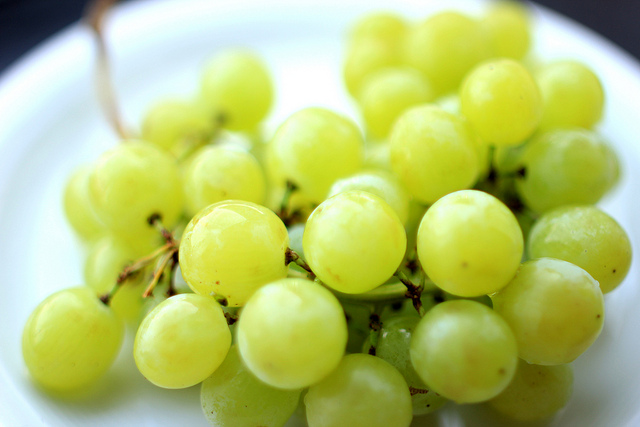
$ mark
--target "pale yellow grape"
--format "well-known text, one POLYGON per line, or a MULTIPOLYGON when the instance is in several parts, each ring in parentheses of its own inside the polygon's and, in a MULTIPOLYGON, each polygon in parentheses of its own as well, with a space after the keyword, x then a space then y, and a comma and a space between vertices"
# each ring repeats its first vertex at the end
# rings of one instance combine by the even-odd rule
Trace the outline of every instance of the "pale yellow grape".
POLYGON ((338 300, 331 292, 320 285, 305 279, 288 278, 273 282, 256 291, 242 310, 236 331, 236 339, 241 356, 248 369, 262 381, 272 386, 285 389, 298 389, 307 387, 320 381, 335 369, 344 354, 347 342, 347 327, 344 312, 338 300))
POLYGON ((361 87, 358 99, 370 138, 386 138, 394 123, 401 113, 412 106, 429 102, 433 98, 430 84, 417 70, 407 67, 386 68, 373 73, 365 79, 361 87))
POLYGON ((542 215, 532 228, 527 245, 528 253, 531 258, 551 257, 570 262, 584 269, 597 281, 603 293, 609 292, 616 288, 625 278, 631 265, 632 255, 632 248, 628 235, 620 225, 610 216, 595 206, 573 206, 555 209, 542 215))
POLYGON ((505 57, 519 60, 523 58, 529 50, 531 42, 530 17, 526 6, 517 1, 500 1, 493 4, 482 19, 481 24, 488 40, 492 56, 497 57, 505 57))
POLYGON ((275 183, 281 185, 288 179, 298 186, 299 193, 314 202, 319 203, 325 198, 330 187, 336 179, 352 174, 359 170, 363 161, 364 142, 360 131, 351 120, 324 108, 306 108, 291 115, 277 130, 268 147, 268 166, 275 183))
POLYGON ((122 142, 116 147, 104 153, 98 160, 90 177, 90 193, 91 201, 101 219, 113 234, 130 242, 134 240, 148 242, 158 234, 156 230, 148 224, 148 218, 153 214, 159 214, 165 227, 171 228, 176 222, 182 212, 183 195, 178 170, 173 158, 152 144, 141 141, 130 140, 122 142))
POLYGON ((25 363, 33 379, 41 386, 51 391, 64 392, 80 389, 93 383, 109 369, 120 348, 124 331, 123 324, 105 304, 98 299, 94 291, 86 286, 62 290, 48 297, 36 307, 25 324, 22 337, 22 352, 25 363))
POLYGON ((224 361, 216 371, 202 383, 200 398, 203 412, 210 424, 216 427, 279 427, 284 425, 294 412, 298 404, 300 394, 300 390, 282 390, 269 386, 258 379, 248 371, 242 362, 235 344, 229 351, 224 361))
POLYGON ((379 427, 408 427, 412 419, 412 405, 408 386, 402 376, 392 365, 377 357, 365 354, 353 354, 344 357, 337 369, 321 382, 309 388, 305 401, 307 420, 310 427, 352 427, 356 426, 379 427))
POLYGON ((64 212, 69 223, 77 234, 83 239, 89 241, 94 241, 100 238, 105 232, 105 226, 96 214, 91 202, 89 195, 89 179, 92 169, 90 165, 86 165, 76 169, 69 178, 65 186, 63 204, 64 202, 64 212))
POLYGON ((545 365, 555 365, 569 363, 582 354, 599 336, 604 322, 604 309, 603 296, 597 282, 584 270, 568 262, 550 258, 540 258, 523 263, 515 278, 501 291, 491 296, 494 310, 505 319, 513 331, 518 342, 519 357, 530 363, 545 365))
POLYGON ((206 208, 197 214, 187 225, 180 243, 180 265, 183 278, 196 293, 207 296, 215 295, 226 298, 230 306, 242 306, 260 286, 275 280, 286 277, 288 269, 285 263, 285 253, 289 242, 286 228, 280 219, 269 209, 248 201, 222 201, 206 208))
POLYGON ((231 345, 231 334, 221 307, 213 298, 196 294, 188 293, 171 297, 161 303, 148 314, 142 322, 136 334, 133 354, 138 369, 145 378, 157 386, 171 389, 186 388, 200 383, 212 374, 224 360, 231 345))
POLYGON ((402 62, 398 50, 394 45, 378 39, 372 38, 366 38, 353 43, 348 49, 345 60, 343 72, 345 84, 347 89, 351 95, 357 96, 366 77, 379 70, 389 67, 399 66, 402 62))
POLYGON ((528 364, 520 360, 513 380, 503 392, 487 403, 498 411, 516 420, 523 421, 541 420, 550 417, 565 406, 571 397, 573 386, 573 373, 570 365, 544 366, 528 364))
POLYGON ((363 168, 370 169, 376 169, 388 171, 392 171, 390 156, 390 143, 386 140, 381 141, 368 141, 365 148, 363 168))
POLYGON ((436 105, 445 111, 452 114, 456 114, 456 115, 460 114, 460 96, 456 93, 449 93, 448 95, 441 96, 434 101, 435 106, 436 105))
POLYGON ((475 182, 480 171, 478 141, 466 121, 458 116, 448 113, 432 104, 410 108, 398 119, 390 136, 390 146, 391 166, 409 192, 417 201, 427 204, 431 204, 446 194, 471 187, 475 182))
POLYGON ((230 199, 244 200, 259 204, 265 203, 266 187, 264 174, 260 165, 253 155, 242 150, 219 146, 208 146, 200 149, 186 167, 183 176, 186 210, 189 216, 193 216, 199 211, 211 204, 230 199))
POLYGON ((213 134, 216 124, 216 117, 200 102, 177 99, 168 99, 156 103, 145 115, 142 125, 142 139, 152 143, 167 151, 177 154, 184 150, 195 147, 207 142, 213 134))
POLYGON ((538 125, 542 116, 543 105, 540 92, 533 78, 526 68, 516 61, 509 59, 496 59, 482 64, 475 68, 465 79, 460 90, 461 108, 462 114, 466 116, 475 130, 483 141, 497 146, 516 145, 521 143, 532 134, 538 125))
POLYGON ((206 67, 202 80, 202 96, 215 115, 221 115, 224 127, 234 130, 252 130, 267 114, 273 102, 273 90, 271 78, 265 65, 258 56, 247 50, 236 49, 223 51, 214 57, 206 67))
POLYGON ((403 224, 407 222, 409 215, 409 209, 410 197, 406 190, 395 175, 389 172, 380 170, 367 170, 336 181, 332 186, 329 192, 328 197, 347 191, 354 190, 360 190, 369 192, 378 196, 388 203, 394 210, 403 224))
POLYGON ((308 219, 303 238, 303 244, 306 260, 319 279, 332 288, 344 293, 355 294, 368 291, 382 284, 391 277, 399 266, 405 253, 406 241, 405 231, 401 222, 394 210, 382 198, 364 191, 352 190, 335 195, 317 207, 308 219))
POLYGON ((364 16, 356 22, 350 32, 349 37, 351 43, 356 43, 363 39, 373 39, 382 41, 394 46, 399 46, 405 35, 409 24, 400 16, 390 12, 375 12, 364 16))
POLYGON ((455 90, 467 72, 478 63, 488 57, 488 47, 481 27, 478 21, 461 13, 449 11, 445 11, 431 16, 425 21, 417 25, 408 32, 403 50, 404 60, 407 64, 420 70, 431 83, 435 95, 442 95, 455 90))
POLYGON ((414 329, 410 349, 411 361, 418 375, 436 392, 459 403, 476 403, 493 398, 505 389, 513 377, 517 364, 517 350, 516 340, 507 323, 491 309, 478 302, 466 300, 454 300, 439 304, 427 312, 414 329))
POLYGON ((523 255, 523 236, 517 220, 513 214, 500 200, 489 194, 475 190, 465 190, 446 195, 428 209, 420 224, 417 240, 418 257, 425 272, 438 287, 457 296, 472 297, 493 293, 504 287, 515 275, 523 255))
POLYGON ((549 63, 538 70, 535 77, 541 92, 544 106, 542 119, 540 123, 540 130, 546 130, 561 127, 576 127, 591 128, 599 121, 602 115, 604 104, 604 93, 600 80, 592 70, 586 65, 577 61, 566 60, 549 63))

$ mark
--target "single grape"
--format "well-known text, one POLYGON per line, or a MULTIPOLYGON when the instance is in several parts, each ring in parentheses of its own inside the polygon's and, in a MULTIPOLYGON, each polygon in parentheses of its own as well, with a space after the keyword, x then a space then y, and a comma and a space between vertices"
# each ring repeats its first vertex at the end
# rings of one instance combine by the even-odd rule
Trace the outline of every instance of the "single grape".
POLYGON ((393 275, 403 259, 406 247, 406 236, 403 226, 395 212, 384 200, 371 193, 351 189, 324 201, 311 215, 308 219, 303 238, 303 246, 307 262, 319 279, 332 288, 342 292, 352 294, 366 292, 382 284, 393 275))
POLYGON ((349 46, 344 64, 343 74, 346 87, 351 95, 356 96, 360 93, 362 85, 366 78, 377 71, 390 67, 401 66, 401 59, 397 48, 394 44, 375 38, 364 38, 353 43, 349 46))
POLYGON ((386 140, 381 141, 370 141, 365 145, 364 160, 363 167, 366 169, 376 169, 380 170, 391 171, 390 148, 390 143, 386 140))
POLYGON ((229 351, 224 361, 209 378, 202 382, 200 399, 204 414, 212 426, 219 427, 253 427, 257 426, 272 427, 282 427, 294 412, 298 404, 300 390, 283 390, 272 387, 258 380, 243 364, 235 344, 229 351))
POLYGON ((590 128, 598 122, 602 115, 604 103, 604 94, 602 86, 598 78, 592 70, 586 65, 576 61, 555 61, 540 68, 535 75, 536 81, 540 89, 544 106, 540 129, 547 130, 554 128, 580 127, 590 128))
POLYGON ((192 216, 202 209, 214 203, 229 199, 244 200, 259 204, 264 203, 265 199, 266 187, 264 174, 260 165, 253 155, 242 150, 219 146, 207 146, 199 150, 190 161, 184 170, 183 181, 187 214, 192 216))
POLYGON ((93 168, 89 164, 76 169, 69 178, 65 187, 63 203, 65 215, 70 225, 80 238, 87 241, 94 241, 100 238, 105 232, 105 226, 97 215, 92 205, 89 195, 89 177, 93 168))
POLYGON ((58 392, 67 392, 83 388, 94 382, 106 372, 113 362, 120 348, 124 332, 123 324, 114 314, 109 307, 99 300, 94 291, 87 287, 77 287, 63 290, 51 295, 38 305, 25 324, 22 339, 22 352, 25 363, 32 377, 38 384, 51 391, 58 392))
POLYGON ((499 1, 492 5, 482 19, 481 24, 489 43, 492 56, 510 58, 518 60, 522 59, 528 52, 531 44, 530 23, 529 11, 525 5, 518 2, 509 0, 510 1, 499 1))
POLYGON ((518 343, 519 357, 530 363, 545 365, 557 365, 571 362, 586 350, 599 336, 604 320, 604 309, 603 296, 597 282, 584 270, 568 262, 549 258, 542 258, 524 262, 514 279, 501 291, 491 296, 495 311, 505 319, 515 334, 518 343))
POLYGON ((550 417, 565 406, 571 397, 573 385, 573 373, 570 365, 545 366, 531 365, 520 359, 514 378, 506 389, 500 394, 487 403, 498 411, 516 420, 525 421, 541 420, 550 417))
POLYGON ((238 347, 242 358, 249 370, 261 380, 272 386, 287 389, 299 389, 317 383, 335 369, 344 354, 347 341, 347 327, 344 312, 337 298, 322 286, 304 279, 288 278, 273 282, 256 291, 242 310, 236 332, 238 347))
POLYGON ((134 357, 137 367, 147 380, 160 387, 174 389, 190 387, 203 381, 213 373, 224 360, 231 345, 231 334, 221 307, 213 298, 189 293, 171 297, 161 303, 146 316, 137 331, 134 344, 134 357))
POLYGON ((288 269, 285 263, 285 252, 288 246, 288 236, 286 228, 280 219, 270 209, 248 202, 231 200, 217 203, 202 210, 191 220, 184 231, 179 250, 182 276, 194 292, 207 296, 216 295, 227 299, 229 306, 242 306, 257 288, 272 281, 286 277, 288 269))
POLYGON ((399 46, 405 36, 408 25, 404 18, 391 12, 375 12, 366 15, 356 21, 351 30, 349 36, 350 43, 356 43, 364 39, 373 39, 390 44, 392 46, 399 46))
POLYGON ((471 187, 477 179, 480 168, 477 145, 478 141, 466 121, 433 105, 426 105, 412 108, 404 113, 397 121, 390 137, 390 147, 391 163, 393 170, 412 196, 421 203, 430 204, 449 193, 471 187))
POLYGON ((513 377, 517 364, 518 349, 514 335, 505 321, 491 309, 475 301, 463 300, 455 300, 438 304, 425 315, 414 329, 410 347, 411 361, 418 375, 436 392, 459 403, 475 403, 493 398, 505 389, 513 377))
POLYGON ((598 282, 603 293, 609 292, 617 287, 624 279, 630 268, 632 256, 632 250, 630 240, 623 228, 611 217, 595 206, 575 206, 558 208, 544 214, 534 225, 527 245, 529 256, 533 258, 551 257, 570 262, 584 269, 598 282))
POLYGON ((524 242, 521 230, 513 213, 498 199, 486 193, 475 190, 464 190, 447 195, 439 200, 428 209, 419 227, 417 241, 418 257, 425 272, 437 286, 449 293, 460 296, 471 297, 489 294, 502 288, 513 278, 521 262, 524 242))
POLYGON ((353 354, 344 357, 338 367, 324 380, 310 388, 305 398, 307 421, 310 427, 351 427, 355 426, 382 427, 406 427, 411 423, 412 417, 411 397, 406 383, 402 376, 392 365, 377 357, 363 354, 353 354))
POLYGON ((268 169, 272 179, 277 184, 282 184, 287 180, 293 182, 298 188, 297 192, 313 202, 318 203, 325 199, 330 187, 336 179, 352 174, 359 170, 363 161, 363 140, 359 130, 352 121, 331 111, 321 108, 306 108, 291 115, 278 129, 268 146, 268 169))
POLYGON ((224 51, 213 58, 206 68, 202 80, 202 95, 214 115, 219 115, 225 128, 235 130, 253 130, 256 126, 267 114, 273 101, 273 89, 271 79, 264 63, 253 52, 237 49, 224 51))
POLYGON ((472 126, 484 142, 498 146, 516 145, 521 143, 532 134, 540 122, 543 107, 540 92, 533 78, 524 66, 512 59, 497 59, 481 64, 469 73, 465 79, 460 89, 461 111, 469 120, 472 126))

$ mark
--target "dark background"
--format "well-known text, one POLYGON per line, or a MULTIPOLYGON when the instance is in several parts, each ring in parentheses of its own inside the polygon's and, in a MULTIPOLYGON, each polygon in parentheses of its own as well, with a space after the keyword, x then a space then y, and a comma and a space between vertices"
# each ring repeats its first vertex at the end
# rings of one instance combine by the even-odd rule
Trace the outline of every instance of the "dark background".
MULTIPOLYGON (((88 0, 0 0, 0 72, 30 49, 59 30, 79 19, 88 0)), ((537 0, 542 4, 582 23, 616 43, 640 60, 640 0, 537 0)))

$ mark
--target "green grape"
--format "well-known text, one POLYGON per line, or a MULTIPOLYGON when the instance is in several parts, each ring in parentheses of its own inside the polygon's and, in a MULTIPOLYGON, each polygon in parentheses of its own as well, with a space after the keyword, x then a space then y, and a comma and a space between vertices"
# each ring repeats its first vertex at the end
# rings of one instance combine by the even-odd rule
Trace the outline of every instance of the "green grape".
POLYGON ((409 215, 409 208, 410 196, 394 174, 384 171, 368 170, 370 171, 364 171, 336 181, 332 186, 329 192, 328 197, 347 191, 354 190, 360 190, 369 192, 378 196, 388 203, 394 210, 403 224, 407 222, 409 215))
POLYGON ((391 171, 390 149, 390 145, 388 141, 384 140, 385 141, 370 141, 365 145, 364 160, 363 168, 367 169, 376 169, 380 170, 391 171))
POLYGON ((570 365, 544 366, 528 364, 520 360, 513 380, 503 392, 488 402, 489 405, 498 411, 516 420, 525 421, 541 420, 550 417, 565 406, 571 397, 573 385, 573 373, 570 365))
POLYGON ((418 257, 425 272, 437 286, 449 293, 460 296, 471 297, 489 294, 502 288, 513 278, 519 266, 523 253, 523 236, 515 216, 500 200, 486 193, 475 190, 464 190, 444 196, 428 209, 419 227, 417 241, 418 257))
POLYGON ((417 239, 418 229, 422 219, 426 213, 427 207, 412 200, 409 206, 409 217, 405 224, 405 229, 407 237, 407 256, 412 256, 416 250, 417 246, 417 239))
POLYGON ((178 170, 173 158, 150 143, 132 140, 123 142, 100 157, 90 177, 90 196, 97 213, 113 234, 129 243, 137 241, 139 245, 149 246, 151 241, 159 233, 147 223, 151 214, 159 214, 165 227, 171 228, 177 221, 182 211, 183 195, 178 170))
POLYGON ((465 120, 455 115, 448 113, 433 105, 415 107, 407 111, 398 119, 390 137, 390 152, 392 168, 412 196, 421 203, 430 204, 446 194, 473 186, 478 176, 480 168, 478 156, 477 139, 465 120))
POLYGON ((582 268, 590 274, 599 284, 601 291, 605 293, 612 291, 623 281, 629 270, 632 258, 632 250, 629 238, 624 230, 613 218, 594 206, 559 207, 542 215, 531 231, 527 247, 530 258, 550 257, 570 262, 582 268))
POLYGON ((206 68, 202 80, 202 95, 215 115, 221 116, 224 127, 234 130, 252 130, 267 115, 273 100, 273 89, 271 79, 265 65, 256 55, 249 51, 237 49, 224 51, 213 58, 206 68))
POLYGON ((543 212, 563 205, 576 204, 595 204, 611 188, 617 177, 617 160, 610 147, 594 132, 581 129, 558 129, 541 134, 529 141, 523 151, 521 163, 525 173, 516 179, 516 188, 526 205, 536 212, 543 212))
MULTIPOLYGON (((420 378, 413 367, 410 356, 410 344, 414 329, 420 320, 420 316, 410 315, 411 316, 392 317, 384 322, 380 334, 376 348, 376 355, 394 366, 402 375, 410 388, 415 389, 412 397, 413 415, 421 415, 433 412, 441 408, 448 400, 432 390, 420 378)), ((412 307, 413 313, 418 313, 412 307)))
POLYGON ((63 290, 51 295, 38 305, 25 324, 22 339, 22 352, 25 363, 33 379, 44 388, 56 392, 67 392, 83 388, 94 382, 106 372, 113 362, 120 348, 124 332, 124 326, 107 305, 103 304, 96 296, 95 292, 87 287, 78 287, 63 290))
POLYGON ((450 93, 440 97, 435 100, 433 103, 445 111, 452 114, 459 115, 461 110, 460 103, 460 98, 459 94, 455 93, 450 93))
POLYGON ((363 351, 363 346, 370 334, 370 317, 373 311, 373 307, 369 304, 365 302, 353 301, 355 302, 341 301, 344 310, 347 323, 348 334, 347 351, 349 353, 358 353, 363 351))
POLYGON ((598 78, 590 68, 578 61, 557 61, 541 67, 535 75, 536 80, 541 92, 544 106, 540 129, 545 130, 561 127, 576 127, 590 128, 599 121, 602 115, 604 103, 604 95, 602 86, 598 78))
MULTIPOLYGON (((85 262, 84 271, 84 277, 86 285, 93 289, 99 295, 108 294, 116 284, 118 277, 125 267, 130 264, 141 255, 136 252, 113 236, 107 235, 92 246, 85 262)), ((146 286, 144 273, 139 273, 123 283, 110 301, 110 305, 114 313, 120 318, 127 321, 134 321, 139 319, 143 304, 142 294, 146 286)))
POLYGON ((171 389, 186 388, 202 382, 214 372, 223 362, 231 345, 231 334, 221 307, 213 298, 190 293, 173 296, 158 305, 144 318, 136 334, 133 354, 138 369, 147 380, 160 387, 171 389))
POLYGON ((177 99, 167 99, 157 103, 149 110, 144 118, 142 126, 142 139, 176 155, 187 150, 205 143, 212 137, 216 124, 216 119, 202 103, 177 99))
POLYGON ((326 196, 332 183, 337 179, 354 173, 360 169, 363 161, 363 140, 359 130, 351 120, 323 108, 306 108, 293 114, 280 126, 270 143, 268 149, 268 167, 272 180, 282 185, 288 179, 298 186, 298 193, 319 204, 326 196))
POLYGON ((356 43, 364 39, 373 39, 388 43, 393 46, 399 46, 405 36, 408 26, 404 18, 389 12, 375 12, 364 16, 357 21, 350 32, 349 37, 351 43, 356 43))
POLYGON ((505 321, 491 309, 475 301, 463 300, 442 302, 430 310, 420 321, 413 332, 410 348, 411 361, 418 375, 436 392, 459 403, 475 403, 493 398, 505 389, 513 377, 517 364, 518 349, 514 335, 505 321))
POLYGON ((337 195, 325 201, 314 210, 307 222, 303 238, 303 246, 307 262, 319 279, 332 288, 341 292, 353 294, 366 292, 382 284, 393 275, 403 259, 406 247, 406 236, 403 226, 394 210, 380 197, 364 191, 352 190, 337 195))
POLYGON ((426 103, 432 100, 432 91, 428 81, 415 69, 407 67, 384 68, 371 74, 362 83, 358 98, 359 104, 363 114, 365 123, 370 137, 375 138, 386 138, 397 118, 406 110, 415 105, 426 103))
POLYGON ((353 354, 345 356, 339 366, 327 378, 310 388, 305 398, 307 421, 310 427, 351 427, 355 426, 382 427, 407 427, 411 423, 412 417, 411 397, 406 383, 402 376, 392 365, 377 357, 364 354, 353 354))
POLYGON ((467 72, 478 63, 488 57, 489 52, 482 28, 476 20, 457 12, 446 11, 434 15, 414 28, 408 33, 404 47, 404 61, 409 65, 422 71, 431 84, 435 95, 442 95, 455 90, 467 72))
POLYGON ((199 212, 189 223, 184 231, 179 250, 182 276, 194 292, 207 296, 217 295, 226 299, 229 306, 242 306, 260 286, 275 280, 286 277, 288 269, 285 263, 285 254, 289 241, 286 228, 280 219, 269 209, 249 202, 232 200, 220 202, 210 206, 199 212))
POLYGON ((542 102, 540 92, 533 78, 524 66, 512 59, 497 59, 482 64, 469 73, 462 85, 460 91, 461 111, 469 120, 475 130, 483 141, 498 146, 519 144, 531 135, 539 124, 542 113, 542 102))
POLYGON ((487 12, 481 21, 481 24, 486 35, 491 50, 492 56, 510 58, 518 60, 523 58, 529 50, 531 42, 529 15, 527 7, 517 1, 501 1, 494 4, 487 12))
POLYGON ((69 178, 65 187, 63 200, 64 210, 67 220, 79 237, 88 241, 94 241, 100 238, 105 232, 105 226, 94 211, 89 195, 89 178, 92 168, 88 165, 76 169, 69 178))
POLYGON ((597 282, 584 270, 568 262, 549 258, 542 258, 525 262, 514 279, 501 291, 491 296, 495 311, 505 319, 513 331, 518 342, 519 356, 529 363, 544 365, 556 365, 572 362, 596 340, 602 328, 604 319, 604 309, 603 296, 597 282))
POLYGON ((360 93, 361 87, 365 79, 374 72, 390 67, 395 67, 401 65, 401 59, 396 46, 394 44, 374 38, 366 38, 354 43, 348 49, 344 65, 343 74, 346 87, 351 95, 356 96, 360 93))
POLYGON ((211 204, 230 199, 243 200, 259 204, 264 203, 266 192, 265 177, 260 165, 253 155, 239 149, 220 146, 207 146, 199 150, 185 167, 183 181, 187 213, 190 217, 211 204))
POLYGON ((242 362, 235 344, 229 351, 224 361, 216 371, 208 378, 202 382, 200 399, 204 414, 212 426, 219 427, 253 427, 257 426, 272 427, 282 427, 294 412, 298 404, 300 394, 300 390, 283 390, 272 387, 259 380, 245 368, 242 362))
POLYGON ((287 389, 299 389, 317 383, 335 369, 343 356, 347 341, 347 327, 344 312, 337 298, 325 288, 308 280, 289 278, 273 282, 257 290, 249 300, 242 311, 236 331, 238 347, 242 358, 250 371, 265 383, 275 387, 287 389))

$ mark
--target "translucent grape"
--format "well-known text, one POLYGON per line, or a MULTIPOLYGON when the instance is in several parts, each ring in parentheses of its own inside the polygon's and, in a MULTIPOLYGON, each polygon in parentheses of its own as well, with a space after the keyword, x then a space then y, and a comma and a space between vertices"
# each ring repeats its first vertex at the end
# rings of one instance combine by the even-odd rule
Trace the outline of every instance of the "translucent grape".
POLYGON ((407 64, 420 70, 429 80, 436 95, 442 95, 455 90, 466 73, 475 65, 489 56, 488 47, 481 26, 476 20, 457 12, 446 11, 433 15, 423 22, 408 32, 404 48, 404 60, 407 64))
POLYGON ((91 202, 89 195, 89 177, 92 170, 91 166, 87 165, 75 170, 69 178, 65 187, 63 203, 64 203, 64 212, 69 223, 77 234, 83 239, 89 241, 93 241, 101 237, 105 231, 105 226, 96 214, 91 202))
POLYGON ((505 57, 519 60, 525 56, 529 49, 531 41, 529 16, 529 12, 524 5, 516 1, 502 1, 494 3, 480 22, 487 37, 491 52, 493 57, 505 57))
POLYGON ((530 258, 550 257, 570 262, 584 269, 598 282, 603 293, 609 292, 617 287, 624 279, 630 268, 632 256, 632 250, 629 238, 623 228, 609 215, 594 206, 584 206, 580 207, 563 207, 545 213, 536 223, 531 231, 527 246, 530 258))
POLYGON ((409 215, 409 208, 410 196, 394 174, 384 171, 369 170, 358 173, 349 177, 338 180, 333 184, 327 197, 331 197, 342 192, 353 190, 360 190, 369 192, 378 196, 388 203, 394 210, 403 224, 407 222, 409 215))
POLYGON ((298 186, 298 192, 319 204, 326 196, 332 183, 337 179, 354 173, 360 169, 363 161, 363 140, 359 130, 352 121, 331 111, 320 108, 306 108, 291 115, 278 129, 268 147, 269 169, 275 182, 281 184, 288 179, 298 186))
POLYGON ((373 39, 388 43, 393 46, 399 46, 403 39, 407 30, 407 23, 402 17, 390 12, 375 12, 364 16, 355 23, 349 35, 351 43, 356 43, 364 39, 373 39))
POLYGON ((515 216, 500 200, 486 193, 475 190, 464 190, 444 196, 428 209, 420 225, 417 240, 418 256, 425 272, 438 287, 455 295, 470 297, 492 293, 504 287, 514 276, 521 261, 523 250, 523 236, 515 216))
POLYGON ((496 410, 512 418, 522 421, 542 420, 551 416, 565 406, 571 397, 573 385, 573 373, 570 365, 544 366, 528 364, 520 360, 513 380, 503 392, 487 403, 496 410))
POLYGON ((401 60, 397 48, 393 44, 374 38, 366 38, 360 40, 349 47, 344 64, 343 74, 346 87, 351 95, 357 96, 365 79, 374 72, 389 67, 393 67, 401 65, 401 60))
POLYGON ((36 307, 25 324, 22 339, 22 352, 25 363, 32 377, 38 384, 51 391, 64 392, 76 390, 87 386, 94 382, 106 372, 113 362, 120 348, 124 331, 123 325, 110 309, 98 299, 94 291, 86 287, 79 287, 62 290, 48 297, 36 307))
POLYGON ((362 191, 353 190, 341 193, 325 201, 312 213, 307 222, 303 238, 304 253, 307 261, 318 278, 333 289, 350 294, 366 292, 382 284, 393 275, 403 259, 406 246, 406 236, 403 226, 394 210, 378 196, 362 191))
POLYGON ((252 52, 238 49, 223 51, 213 58, 206 68, 202 80, 202 95, 215 115, 220 115, 225 127, 234 130, 252 130, 267 114, 273 101, 273 89, 271 79, 264 63, 252 52))
POLYGON ((190 221, 183 234, 180 245, 180 264, 183 278, 196 293, 207 296, 216 295, 226 298, 229 306, 242 306, 257 288, 272 281, 286 277, 288 269, 285 263, 285 252, 288 246, 288 236, 286 228, 280 219, 270 210, 250 202, 238 201, 223 201, 205 208, 190 221))
POLYGON ((525 204, 534 211, 541 212, 564 205, 573 204, 595 204, 611 187, 616 179, 618 170, 616 157, 611 148, 594 132, 577 128, 564 130, 560 129, 544 133, 529 141, 524 150, 520 164, 524 169, 524 175, 516 179, 516 187, 525 204))
POLYGON ((323 287, 308 280, 289 278, 270 283, 255 292, 242 311, 236 331, 238 347, 243 360, 251 372, 264 382, 275 387, 289 389, 298 389, 315 384, 336 368, 344 353, 347 341, 347 328, 344 312, 337 298, 323 287))
POLYGON ((137 331, 134 344, 134 359, 139 370, 149 381, 160 387, 174 389, 189 387, 201 382, 211 375, 224 360, 231 345, 231 334, 223 312, 219 304, 213 298, 189 293, 171 297, 161 303, 146 316, 137 331))
POLYGON ((359 92, 358 101, 362 111, 369 136, 373 138, 385 138, 389 133, 396 119, 407 109, 415 105, 426 103, 432 100, 432 91, 428 81, 416 70, 408 67, 398 68, 385 68, 369 75, 364 81, 359 92))
POLYGON ((602 115, 604 103, 604 95, 602 86, 598 78, 592 70, 584 64, 576 61, 556 61, 541 67, 535 75, 536 80, 541 92, 544 106, 542 119, 540 123, 540 129, 545 130, 562 127, 576 127, 590 128, 599 121, 602 115))
POLYGON ((219 146, 207 146, 199 150, 185 168, 183 179, 187 213, 192 216, 202 209, 214 203, 230 199, 247 201, 259 204, 264 203, 265 199, 266 187, 264 174, 260 165, 253 155, 242 150, 219 146))
POLYGON ((506 322, 492 310, 484 305, 474 301, 464 300, 455 300, 439 304, 426 313, 414 330, 410 348, 411 360, 418 375, 438 393, 459 403, 475 403, 493 398, 505 389, 513 377, 517 364, 517 345, 514 336, 506 322))
POLYGON ((376 169, 390 171, 392 171, 390 157, 390 143, 385 139, 384 141, 370 141, 365 146, 364 162, 363 167, 369 169, 376 169))
POLYGON ((520 144, 533 133, 540 121, 542 114, 542 102, 540 92, 533 78, 523 65, 513 60, 507 59, 497 59, 480 65, 468 74, 460 89, 461 111, 469 120, 475 130, 483 141, 498 146, 520 144))
POLYGON ((393 170, 413 197, 422 203, 431 204, 447 193, 471 187, 476 181, 480 168, 478 156, 477 140, 465 120, 455 115, 448 113, 433 105, 415 107, 407 111, 398 119, 390 137, 390 147, 391 163, 393 170))
POLYGON ((310 427, 351 427, 355 426, 382 427, 407 427, 411 423, 412 415, 411 398, 407 384, 398 371, 388 363, 378 357, 362 354, 353 354, 344 357, 337 369, 321 382, 310 388, 305 398, 307 421, 310 427))
POLYGON ((584 270, 568 262, 549 258, 541 258, 524 263, 513 280, 501 291, 491 296, 495 311, 505 319, 513 331, 518 342, 519 356, 529 363, 544 365, 557 365, 571 362, 586 350, 598 337, 602 328, 604 319, 604 310, 603 297, 597 282, 584 270))
POLYGON ((204 414, 212 426, 221 427, 253 427, 257 426, 272 427, 278 427, 283 426, 293 413, 297 407, 300 394, 300 390, 282 390, 267 385, 250 373, 242 363, 236 346, 232 346, 224 361, 216 371, 201 384, 201 403, 204 414))

